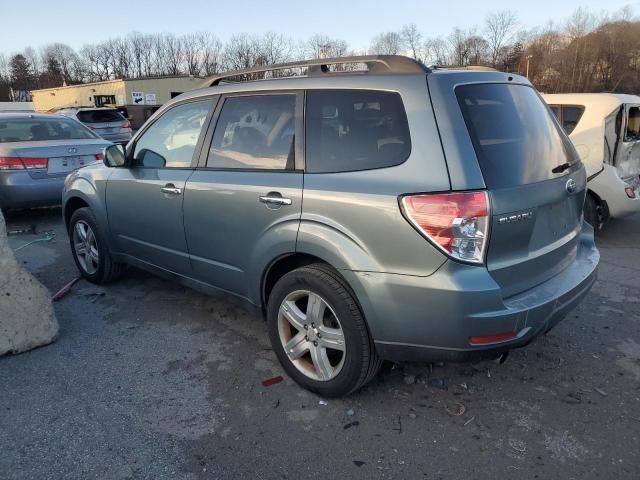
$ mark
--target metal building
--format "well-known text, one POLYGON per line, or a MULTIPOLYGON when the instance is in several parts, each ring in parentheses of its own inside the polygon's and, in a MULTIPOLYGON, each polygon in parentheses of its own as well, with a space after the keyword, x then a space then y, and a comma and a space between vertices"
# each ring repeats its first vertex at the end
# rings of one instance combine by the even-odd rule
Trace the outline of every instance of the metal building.
POLYGON ((39 112, 49 112, 68 107, 92 107, 113 106, 125 111, 132 123, 133 128, 138 128, 164 103, 184 92, 200 86, 201 78, 190 76, 173 76, 169 77, 156 77, 140 79, 123 79, 89 83, 36 90, 32 91, 34 109, 39 112))

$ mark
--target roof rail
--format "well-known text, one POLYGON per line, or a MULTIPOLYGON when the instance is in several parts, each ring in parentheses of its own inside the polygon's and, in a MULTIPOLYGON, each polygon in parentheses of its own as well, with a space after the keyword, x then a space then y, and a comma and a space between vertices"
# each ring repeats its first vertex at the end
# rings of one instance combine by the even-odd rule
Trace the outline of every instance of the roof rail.
POLYGON ((470 70, 491 71, 500 71, 493 67, 486 66, 482 65, 430 65, 429 68, 432 69, 445 69, 466 70, 470 70))
POLYGON ((408 57, 396 55, 370 55, 366 56, 352 56, 306 60, 266 66, 262 66, 241 70, 226 72, 212 76, 203 82, 202 87, 209 87, 218 85, 225 79, 266 72, 298 68, 307 68, 306 76, 317 76, 329 73, 329 66, 343 64, 367 64, 367 73, 375 74, 384 73, 413 73, 420 74, 429 73, 429 69, 420 63, 408 57))

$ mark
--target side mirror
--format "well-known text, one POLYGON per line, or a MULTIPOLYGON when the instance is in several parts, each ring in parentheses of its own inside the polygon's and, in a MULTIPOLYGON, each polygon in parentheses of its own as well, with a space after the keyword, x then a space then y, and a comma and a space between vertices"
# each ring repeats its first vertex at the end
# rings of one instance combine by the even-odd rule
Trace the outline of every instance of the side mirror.
POLYGON ((105 148, 103 152, 104 164, 108 167, 120 167, 124 166, 126 162, 126 158, 124 150, 122 146, 113 144, 105 148))
POLYGON ((152 168, 164 168, 166 165, 166 159, 161 155, 151 150, 147 149, 143 149, 136 153, 136 162, 141 161, 141 166, 152 168))

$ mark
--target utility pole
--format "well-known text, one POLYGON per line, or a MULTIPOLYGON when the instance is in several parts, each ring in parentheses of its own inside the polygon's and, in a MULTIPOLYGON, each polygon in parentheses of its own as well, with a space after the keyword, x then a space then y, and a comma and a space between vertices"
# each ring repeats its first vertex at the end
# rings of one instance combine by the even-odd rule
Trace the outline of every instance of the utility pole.
POLYGON ((527 55, 526 57, 527 61, 526 66, 526 78, 529 79, 529 75, 530 59, 534 56, 532 55, 527 55))

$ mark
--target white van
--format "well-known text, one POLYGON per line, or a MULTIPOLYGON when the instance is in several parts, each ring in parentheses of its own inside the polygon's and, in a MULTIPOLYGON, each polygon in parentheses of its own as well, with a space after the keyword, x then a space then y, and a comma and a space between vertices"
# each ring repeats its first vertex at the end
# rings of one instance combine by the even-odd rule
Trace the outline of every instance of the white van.
POLYGON ((620 218, 640 211, 640 97, 633 95, 596 93, 594 94, 543 94, 542 96, 549 106, 572 141, 585 165, 588 177, 588 194, 585 203, 585 219, 595 226, 600 227, 610 218, 620 218))

